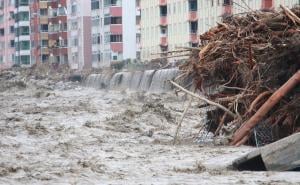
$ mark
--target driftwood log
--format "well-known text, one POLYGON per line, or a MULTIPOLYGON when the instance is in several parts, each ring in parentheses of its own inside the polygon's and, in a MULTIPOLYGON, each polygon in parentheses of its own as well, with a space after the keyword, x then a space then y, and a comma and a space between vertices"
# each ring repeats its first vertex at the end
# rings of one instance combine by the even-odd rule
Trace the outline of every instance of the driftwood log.
POLYGON ((300 70, 299 70, 280 88, 273 94, 249 120, 237 131, 233 137, 233 141, 231 143, 232 145, 236 145, 238 146, 245 143, 248 140, 244 139, 244 138, 248 136, 250 132, 264 117, 281 99, 291 91, 294 87, 300 83, 300 70))

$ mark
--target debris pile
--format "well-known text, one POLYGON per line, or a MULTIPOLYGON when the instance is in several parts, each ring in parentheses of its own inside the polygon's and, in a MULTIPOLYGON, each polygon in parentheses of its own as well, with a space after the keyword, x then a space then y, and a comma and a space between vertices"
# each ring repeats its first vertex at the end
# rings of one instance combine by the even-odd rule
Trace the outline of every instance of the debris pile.
POLYGON ((254 145, 262 145, 273 142, 287 136, 300 131, 300 22, 300 7, 295 7, 291 9, 281 6, 282 12, 266 12, 256 11, 241 15, 235 15, 224 18, 224 21, 200 36, 201 43, 200 48, 194 48, 189 60, 180 67, 185 73, 180 75, 176 80, 178 80, 183 77, 193 79, 196 89, 205 95, 218 108, 208 113, 211 118, 207 124, 210 131, 215 133, 215 135, 228 135, 231 139, 231 145, 239 145, 247 143, 254 145))

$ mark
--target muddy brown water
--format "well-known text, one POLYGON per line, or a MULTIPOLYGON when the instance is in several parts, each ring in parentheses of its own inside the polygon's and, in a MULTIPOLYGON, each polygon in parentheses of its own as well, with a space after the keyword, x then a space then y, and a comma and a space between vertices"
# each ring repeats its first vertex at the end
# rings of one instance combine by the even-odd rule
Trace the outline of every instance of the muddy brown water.
POLYGON ((0 184, 76 184, 80 185, 107 184, 258 184, 300 184, 300 175, 296 172, 239 172, 228 169, 231 161, 238 157, 254 149, 246 147, 237 148, 221 146, 201 146, 194 141, 199 129, 205 118, 203 111, 197 108, 198 102, 194 102, 184 121, 180 136, 182 143, 175 146, 171 145, 176 126, 175 121, 180 115, 186 102, 182 96, 177 97, 171 94, 152 95, 150 94, 95 90, 74 85, 69 88, 57 88, 50 90, 35 88, 18 89, 0 92, 0 184))

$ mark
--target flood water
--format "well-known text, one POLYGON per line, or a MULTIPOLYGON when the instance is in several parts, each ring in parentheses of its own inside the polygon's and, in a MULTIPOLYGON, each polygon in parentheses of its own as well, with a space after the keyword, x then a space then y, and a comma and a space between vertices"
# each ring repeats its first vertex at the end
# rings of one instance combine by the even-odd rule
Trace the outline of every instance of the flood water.
MULTIPOLYGON (((180 136, 180 142, 177 146, 172 145, 173 138, 176 127, 176 121, 183 111, 186 104, 184 95, 175 96, 172 92, 161 94, 154 94, 139 92, 117 91, 84 87, 77 85, 66 85, 60 82, 52 90, 39 86, 28 86, 22 89, 12 88, 0 93, 0 184, 22 185, 27 184, 76 184, 80 185, 125 184, 249 184, 299 184, 300 180, 299 174, 295 172, 239 172, 228 169, 232 160, 255 148, 243 147, 237 148, 225 146, 201 145, 195 142, 195 138, 205 119, 204 110, 198 109, 199 102, 195 101, 184 120, 180 136)), ((89 84, 97 84, 98 88, 103 87, 118 88, 127 87, 151 91, 161 91, 163 84, 164 75, 149 71, 144 73, 140 72, 130 74, 124 73, 110 77, 95 75, 89 79, 89 84)))

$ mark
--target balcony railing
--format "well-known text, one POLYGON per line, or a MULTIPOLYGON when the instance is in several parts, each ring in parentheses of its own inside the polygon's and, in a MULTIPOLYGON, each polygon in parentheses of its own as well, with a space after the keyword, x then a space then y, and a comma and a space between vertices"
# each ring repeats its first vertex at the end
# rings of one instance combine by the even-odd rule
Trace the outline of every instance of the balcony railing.
POLYGON ((168 37, 161 37, 160 40, 160 46, 167 46, 168 45, 167 38, 168 37))
POLYGON ((159 0, 159 5, 162 6, 166 6, 167 4, 167 0, 159 0))
POLYGON ((160 17, 160 25, 163 26, 167 26, 168 22, 167 21, 167 16, 162 16, 164 17, 160 17))

